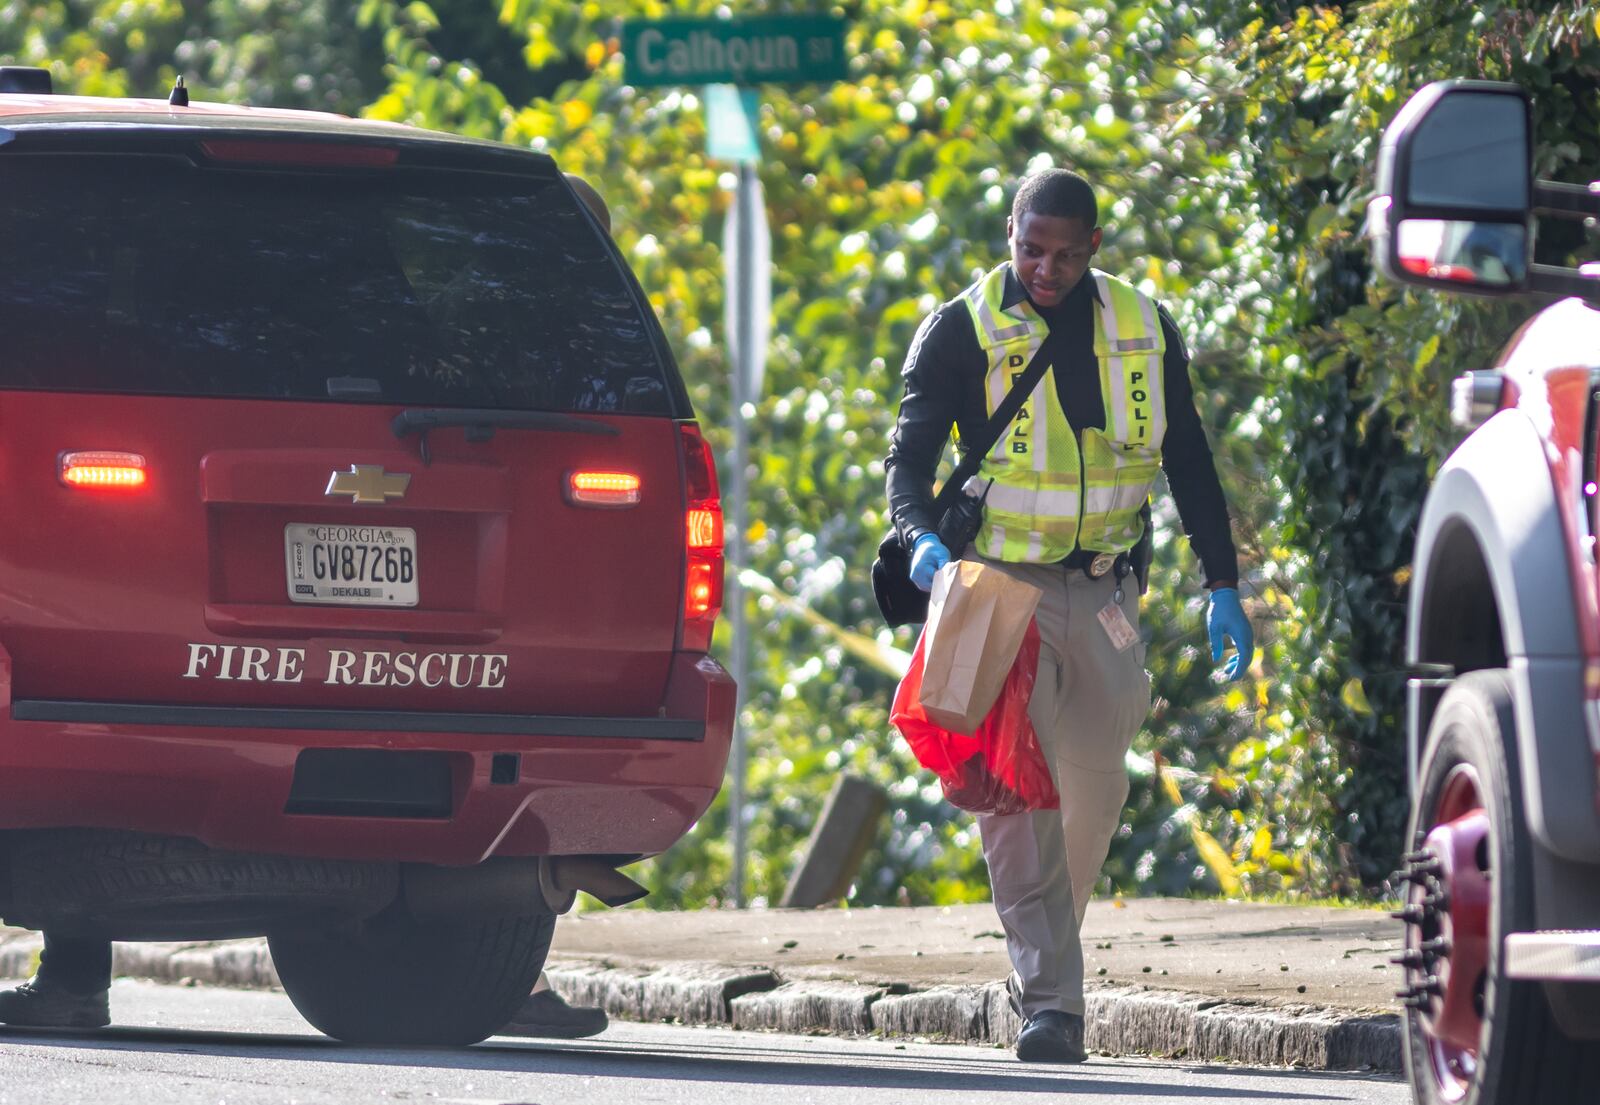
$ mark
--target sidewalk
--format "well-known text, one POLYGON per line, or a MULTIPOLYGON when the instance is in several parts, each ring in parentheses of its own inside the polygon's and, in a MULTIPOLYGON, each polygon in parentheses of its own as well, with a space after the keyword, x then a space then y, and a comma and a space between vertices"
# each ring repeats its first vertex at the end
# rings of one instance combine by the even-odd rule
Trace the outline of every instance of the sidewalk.
MULTIPOLYGON (((1019 1026, 1000 982, 1010 969, 994 908, 984 904, 954 907, 667 912, 632 909, 569 915, 560 920, 548 968, 554 986, 575 1003, 603 1005, 614 1017, 809 1033, 878 1033, 1010 1045, 1019 1026)), ((1380 911, 1165 899, 1092 902, 1083 931, 1090 992, 1086 1041, 1092 1051, 1333 1069, 1398 1071, 1401 1046, 1393 996, 1400 970, 1388 964, 1399 948, 1402 926, 1380 911)), ((207 944, 127 944, 116 949, 119 975, 259 987, 278 985, 263 939, 207 944)), ((36 934, 0 928, 0 977, 25 977, 39 943, 36 934)))

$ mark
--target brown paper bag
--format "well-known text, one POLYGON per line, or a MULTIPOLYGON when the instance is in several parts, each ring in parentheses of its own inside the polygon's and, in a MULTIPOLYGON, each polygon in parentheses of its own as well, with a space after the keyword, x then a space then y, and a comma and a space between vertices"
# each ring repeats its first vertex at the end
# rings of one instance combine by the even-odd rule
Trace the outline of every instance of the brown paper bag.
POLYGON ((924 667, 919 702, 929 719, 947 730, 959 734, 973 734, 996 701, 1042 595, 1042 590, 978 561, 957 560, 937 572, 930 595, 929 613, 924 629, 924 667))

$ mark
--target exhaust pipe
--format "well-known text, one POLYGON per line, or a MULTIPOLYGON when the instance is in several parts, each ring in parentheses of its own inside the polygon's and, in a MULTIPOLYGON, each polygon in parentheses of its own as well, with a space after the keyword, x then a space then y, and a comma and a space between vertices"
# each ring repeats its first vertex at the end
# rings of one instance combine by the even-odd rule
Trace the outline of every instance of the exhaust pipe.
POLYGON ((539 858, 539 889, 551 911, 562 915, 572 908, 578 891, 586 892, 608 907, 621 906, 639 900, 648 894, 648 890, 602 859, 585 856, 550 856, 539 858))
POLYGON ((543 907, 558 915, 570 910, 580 889, 608 906, 619 906, 642 898, 649 892, 602 858, 586 856, 496 857, 470 867, 450 867, 420 864, 402 865, 403 896, 406 908, 418 921, 443 920, 468 916, 484 918, 522 915, 543 907))

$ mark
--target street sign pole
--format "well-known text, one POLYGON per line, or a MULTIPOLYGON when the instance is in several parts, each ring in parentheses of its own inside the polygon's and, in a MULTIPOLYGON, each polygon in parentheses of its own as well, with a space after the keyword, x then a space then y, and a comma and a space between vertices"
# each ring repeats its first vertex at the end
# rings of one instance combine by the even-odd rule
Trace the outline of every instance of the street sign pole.
POLYGON ((749 430, 746 415, 754 358, 759 355, 754 347, 755 169, 749 161, 740 161, 735 199, 736 221, 735 255, 730 291, 736 291, 733 370, 734 440, 731 480, 733 525, 732 585, 728 588, 736 697, 732 755, 732 787, 730 815, 733 833, 733 864, 732 887, 736 907, 746 907, 747 833, 744 813, 747 776, 745 734, 742 713, 748 667, 747 621, 739 573, 747 564, 748 502, 747 482, 749 430))
POLYGON ((748 565, 749 492, 748 479, 750 430, 747 411, 760 397, 764 372, 770 310, 770 236, 759 179, 752 160, 739 161, 736 188, 725 231, 727 313, 725 327, 730 348, 734 440, 728 482, 728 540, 730 575, 726 592, 731 635, 730 669, 736 684, 737 705, 731 751, 730 817, 733 849, 732 897, 739 908, 747 905, 746 879, 748 852, 745 812, 747 779, 747 737, 741 719, 750 655, 746 610, 739 573, 748 565))
POLYGON ((625 22, 622 35, 626 82, 640 87, 704 82, 710 157, 734 161, 738 168, 735 195, 724 227, 726 336, 730 351, 734 440, 724 498, 727 515, 726 545, 729 570, 724 605, 731 632, 730 670, 737 687, 730 757, 729 813, 733 853, 731 895, 739 908, 747 905, 746 742, 742 718, 748 671, 749 644, 741 572, 747 565, 749 430, 745 411, 761 396, 770 323, 771 241, 756 164, 759 160, 754 84, 824 82, 846 78, 844 20, 831 14, 723 19, 664 19, 625 22))

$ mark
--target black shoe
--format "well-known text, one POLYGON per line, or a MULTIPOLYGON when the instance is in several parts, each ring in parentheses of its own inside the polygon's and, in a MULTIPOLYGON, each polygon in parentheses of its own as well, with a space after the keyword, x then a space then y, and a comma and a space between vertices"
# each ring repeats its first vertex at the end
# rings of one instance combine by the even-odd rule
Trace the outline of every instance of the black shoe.
POLYGON ((89 995, 79 995, 47 982, 42 982, 36 977, 12 989, 0 992, 0 1023, 29 1027, 99 1028, 110 1024, 108 991, 104 989, 89 995))
POLYGON ((598 1007, 570 1006, 551 988, 532 993, 508 1024, 498 1034, 548 1038, 575 1039, 596 1035, 608 1027, 609 1021, 606 1013, 598 1007))
POLYGON ((1026 1022, 1017 1039, 1016 1050, 1018 1059, 1026 1062, 1081 1063, 1087 1059, 1084 1044, 1084 1020, 1082 1016, 1055 1010, 1046 1010, 1037 1014, 1026 1022))

